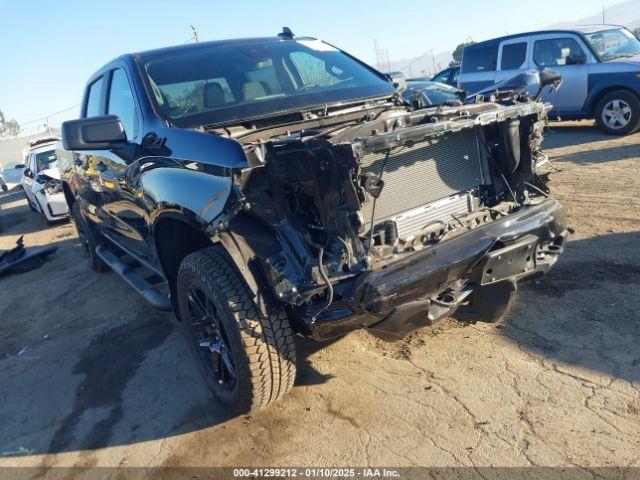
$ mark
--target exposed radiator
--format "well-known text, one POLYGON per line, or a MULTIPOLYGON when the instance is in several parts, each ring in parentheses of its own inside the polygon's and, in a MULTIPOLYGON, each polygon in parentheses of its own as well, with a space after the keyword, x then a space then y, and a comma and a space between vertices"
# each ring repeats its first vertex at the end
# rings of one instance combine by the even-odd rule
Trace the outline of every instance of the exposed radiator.
POLYGON ((441 199, 424 206, 404 212, 390 219, 395 222, 399 239, 405 240, 411 236, 415 236, 419 234, 423 228, 429 225, 440 222, 452 222, 455 216, 462 216, 474 210, 478 207, 477 198, 470 194, 461 194, 441 199))
MULTIPOLYGON (((461 205, 470 203, 468 196, 458 197, 458 194, 471 191, 484 183, 475 130, 468 130, 448 133, 441 137, 418 143, 410 147, 399 147, 392 150, 385 166, 383 175, 384 187, 376 205, 374 222, 378 223, 423 207, 442 199, 456 196, 457 200, 444 209, 453 208, 458 214, 461 205)), ((361 161, 363 171, 379 174, 384 162, 385 153, 372 153, 364 156, 361 161)), ((370 199, 364 206, 362 211, 365 224, 370 223, 374 199, 370 199)), ((418 218, 413 218, 417 222, 423 222, 418 218)), ((408 215, 407 220, 416 215, 408 215)))

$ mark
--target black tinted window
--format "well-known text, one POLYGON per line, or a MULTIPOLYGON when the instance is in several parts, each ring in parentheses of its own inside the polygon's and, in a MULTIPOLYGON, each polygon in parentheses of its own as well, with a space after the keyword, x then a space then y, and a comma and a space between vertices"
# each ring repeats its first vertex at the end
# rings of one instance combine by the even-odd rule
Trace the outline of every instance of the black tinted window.
POLYGON ((537 65, 541 67, 547 67, 567 65, 567 58, 571 55, 580 56, 584 55, 583 50, 575 40, 571 38, 555 38, 557 39, 541 40, 536 42, 534 50, 534 60, 537 65))
POLYGON ((85 116, 90 117, 97 116, 101 114, 101 94, 103 81, 103 77, 101 77, 89 86, 86 108, 86 112, 85 116))
POLYGON ((130 87, 127 78, 126 74, 123 70, 119 69, 113 72, 109 92, 109 96, 107 113, 116 115, 120 118, 128 138, 133 138, 135 134, 134 130, 135 112, 135 105, 130 87))
POLYGON ((521 43, 517 43, 504 45, 502 51, 501 66, 501 70, 512 70, 519 69, 526 60, 527 43, 523 42, 521 43))
POLYGON ((487 46, 489 47, 469 48, 465 50, 463 56, 462 69, 463 73, 474 73, 488 71, 495 71, 496 69, 498 48, 495 46, 487 46))

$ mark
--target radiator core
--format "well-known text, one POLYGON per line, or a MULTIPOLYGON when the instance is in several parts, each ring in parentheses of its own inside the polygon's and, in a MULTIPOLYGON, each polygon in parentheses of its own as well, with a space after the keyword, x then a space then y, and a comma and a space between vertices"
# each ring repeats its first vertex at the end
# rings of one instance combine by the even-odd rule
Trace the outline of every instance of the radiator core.
MULTIPOLYGON (((384 221, 450 197, 457 213, 462 205, 466 204, 472 207, 467 195, 461 198, 460 194, 472 191, 484 183, 475 130, 468 129, 460 131, 448 133, 440 137, 417 143, 409 147, 399 147, 391 151, 382 172, 384 187, 376 203, 374 224, 384 221)), ((380 175, 386 153, 369 153, 361 159, 362 170, 380 175)), ((366 225, 371 223, 373 201, 371 197, 362 209, 363 219, 366 225)))

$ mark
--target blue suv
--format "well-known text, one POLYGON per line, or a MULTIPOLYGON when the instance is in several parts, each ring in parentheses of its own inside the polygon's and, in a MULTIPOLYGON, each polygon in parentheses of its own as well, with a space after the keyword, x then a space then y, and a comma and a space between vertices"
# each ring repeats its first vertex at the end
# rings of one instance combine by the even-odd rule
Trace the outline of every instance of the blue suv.
POLYGON ((564 84, 555 92, 546 92, 542 99, 554 105, 550 116, 565 119, 595 119, 598 126, 605 133, 615 135, 626 135, 640 130, 640 39, 623 27, 607 25, 595 25, 531 32, 503 37, 479 43, 466 48, 463 54, 459 84, 460 88, 472 93, 528 70, 550 68, 562 74, 564 84))

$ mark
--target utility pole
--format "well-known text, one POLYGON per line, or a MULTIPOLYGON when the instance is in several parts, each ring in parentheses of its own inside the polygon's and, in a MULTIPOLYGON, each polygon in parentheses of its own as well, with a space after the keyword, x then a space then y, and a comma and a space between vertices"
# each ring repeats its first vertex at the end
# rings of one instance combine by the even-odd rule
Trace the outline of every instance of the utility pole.
POLYGON ((192 25, 190 26, 193 32, 194 36, 195 37, 193 37, 196 43, 200 42, 199 41, 199 37, 196 28, 195 29, 194 25, 192 25))
POLYGON ((602 24, 604 25, 606 23, 605 20, 605 7, 603 4, 602 9, 602 24))
POLYGON ((436 69, 436 65, 434 52, 432 48, 431 51, 430 49, 432 59, 433 67, 433 74, 434 76, 437 72, 436 69))

